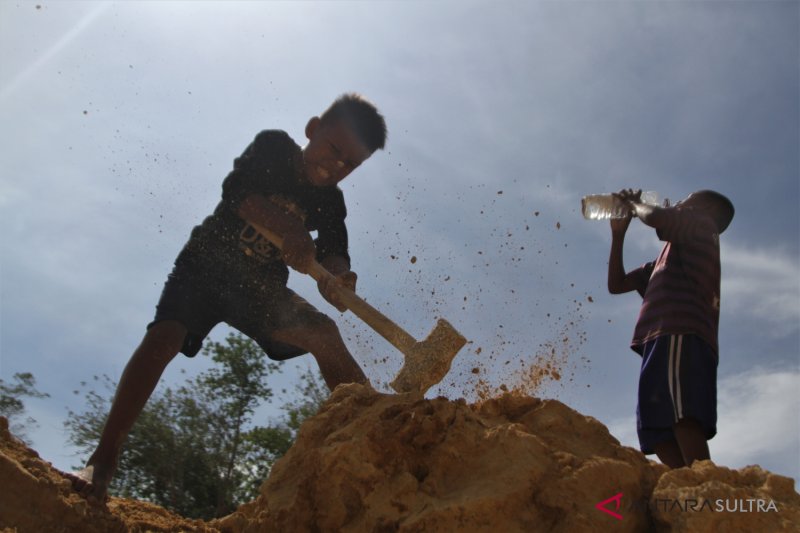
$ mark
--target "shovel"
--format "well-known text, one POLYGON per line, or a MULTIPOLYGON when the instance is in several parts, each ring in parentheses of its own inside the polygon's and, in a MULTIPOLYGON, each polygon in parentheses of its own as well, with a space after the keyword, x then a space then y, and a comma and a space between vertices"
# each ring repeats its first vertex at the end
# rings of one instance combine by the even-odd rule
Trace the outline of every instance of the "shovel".
MULTIPOLYGON (((453 359, 467 341, 447 320, 439 319, 433 329, 424 340, 418 341, 403 329, 351 290, 338 284, 331 284, 337 287, 338 298, 348 309, 400 351, 405 357, 404 365, 390 385, 397 393, 416 392, 424 394, 428 389, 442 380, 449 370, 453 359)), ((283 239, 272 231, 251 221, 247 222, 277 247, 282 250, 283 239)), ((311 266, 308 274, 318 282, 334 276, 315 260, 311 266)))

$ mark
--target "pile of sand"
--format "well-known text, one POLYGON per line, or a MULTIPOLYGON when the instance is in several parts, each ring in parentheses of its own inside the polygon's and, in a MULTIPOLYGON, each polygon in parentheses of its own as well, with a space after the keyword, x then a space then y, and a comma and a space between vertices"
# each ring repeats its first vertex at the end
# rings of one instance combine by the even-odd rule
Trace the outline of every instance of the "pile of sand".
POLYGON ((186 531, 209 532, 215 531, 199 521, 187 520, 155 505, 138 501, 110 498, 107 507, 89 504, 72 490, 71 485, 59 472, 9 433, 7 419, 0 417, 0 478, 2 485, 0 500, 0 533, 34 533, 51 532, 110 533, 158 531, 186 531))
POLYGON ((227 517, 209 522, 187 520, 149 504, 112 498, 107 509, 86 505, 52 467, 10 436, 6 425, 0 428, 0 477, 5 484, 0 505, 0 528, 21 532, 58 531, 104 532, 115 531, 217 531, 237 533, 263 531, 549 531, 575 532, 604 530, 625 531, 796 531, 800 518, 800 498, 789 478, 769 473, 756 466, 735 471, 705 462, 671 472, 647 459, 636 450, 621 446, 602 424, 555 401, 509 394, 475 405, 441 398, 430 400, 411 395, 387 395, 359 385, 338 387, 319 414, 305 422, 291 451, 275 465, 258 498, 227 517))

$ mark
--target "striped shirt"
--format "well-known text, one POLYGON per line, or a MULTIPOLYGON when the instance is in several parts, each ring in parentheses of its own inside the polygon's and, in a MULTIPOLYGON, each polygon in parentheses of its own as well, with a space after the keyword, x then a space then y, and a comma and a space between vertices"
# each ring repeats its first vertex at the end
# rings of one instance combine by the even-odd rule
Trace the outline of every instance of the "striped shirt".
POLYGON ((675 334, 696 334, 707 342, 718 355, 718 331, 720 300, 720 258, 718 230, 712 217, 701 209, 675 207, 664 211, 666 222, 657 232, 659 239, 666 242, 656 260, 646 264, 629 274, 640 277, 639 285, 643 300, 631 345, 640 355, 643 344, 662 335, 675 334))

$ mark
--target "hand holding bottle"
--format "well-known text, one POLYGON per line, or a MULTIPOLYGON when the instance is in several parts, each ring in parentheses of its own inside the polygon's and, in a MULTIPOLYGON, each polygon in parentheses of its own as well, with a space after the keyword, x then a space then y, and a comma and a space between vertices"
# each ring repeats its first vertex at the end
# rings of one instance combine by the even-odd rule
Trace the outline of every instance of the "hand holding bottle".
POLYGON ((632 203, 642 203, 650 205, 659 205, 658 194, 651 191, 647 191, 628 189, 624 189, 616 193, 592 195, 585 196, 582 200, 582 213, 584 218, 592 220, 615 219, 622 219, 630 216, 633 209, 632 203))
POLYGON ((629 211, 628 215, 620 218, 611 218, 610 223, 612 234, 624 235, 626 233, 631 221, 633 217, 633 212, 629 211))

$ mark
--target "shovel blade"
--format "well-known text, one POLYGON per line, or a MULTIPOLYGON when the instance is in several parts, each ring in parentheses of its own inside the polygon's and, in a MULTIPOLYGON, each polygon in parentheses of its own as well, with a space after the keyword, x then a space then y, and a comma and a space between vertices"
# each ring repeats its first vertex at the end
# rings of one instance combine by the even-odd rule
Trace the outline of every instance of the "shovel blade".
POLYGON ((399 373, 390 385, 397 393, 417 392, 424 395, 432 386, 440 382, 449 371, 453 359, 466 342, 466 338, 457 331, 450 323, 443 319, 439 319, 430 334, 422 341, 415 343, 405 356, 405 362, 399 373))

